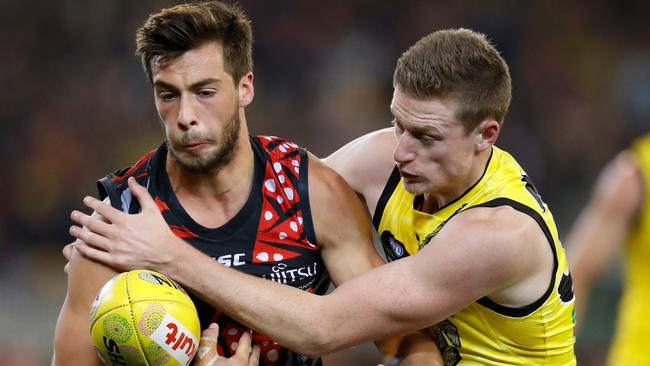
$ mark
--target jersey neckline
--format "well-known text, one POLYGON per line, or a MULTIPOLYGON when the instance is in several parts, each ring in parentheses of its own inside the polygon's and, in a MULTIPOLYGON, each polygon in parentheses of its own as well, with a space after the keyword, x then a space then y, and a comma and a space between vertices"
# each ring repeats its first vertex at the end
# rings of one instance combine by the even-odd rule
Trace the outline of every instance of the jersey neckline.
POLYGON ((209 239, 217 237, 226 239, 236 234, 240 231, 246 228, 245 222, 255 217, 255 212, 261 209, 262 196, 260 188, 262 183, 264 171, 264 165, 256 144, 250 141, 254 156, 253 179, 250 192, 246 201, 242 208, 231 219, 221 226, 214 228, 206 227, 196 222, 189 214, 181 204, 172 188, 166 168, 166 162, 168 151, 166 144, 161 146, 156 157, 158 168, 156 181, 159 182, 159 193, 168 205, 172 214, 177 216, 185 225, 188 229, 196 234, 201 236, 205 239, 209 239))

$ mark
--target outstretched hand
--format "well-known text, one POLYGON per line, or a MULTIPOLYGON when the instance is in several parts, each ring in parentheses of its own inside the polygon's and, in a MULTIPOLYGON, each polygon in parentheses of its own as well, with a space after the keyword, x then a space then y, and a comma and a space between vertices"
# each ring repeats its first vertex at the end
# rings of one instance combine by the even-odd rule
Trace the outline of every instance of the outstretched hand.
POLYGON ((217 323, 212 323, 209 328, 203 331, 196 357, 191 366, 256 366, 259 364, 260 352, 260 348, 256 346, 251 347, 251 334, 248 332, 244 332, 239 341, 235 355, 230 358, 224 358, 218 354, 217 347, 219 329, 217 323))
POLYGON ((105 221, 95 216, 91 216, 75 210, 71 214, 71 219, 81 226, 71 226, 70 234, 79 240, 73 247, 86 257, 104 264, 118 270, 129 270, 141 268, 164 271, 165 265, 171 262, 174 257, 174 250, 185 248, 187 244, 175 236, 166 223, 158 207, 148 192, 146 188, 137 183, 134 178, 128 178, 128 185, 134 197, 140 202, 141 212, 137 214, 128 214, 114 208, 107 203, 88 196, 83 199, 84 204, 102 216, 105 221))

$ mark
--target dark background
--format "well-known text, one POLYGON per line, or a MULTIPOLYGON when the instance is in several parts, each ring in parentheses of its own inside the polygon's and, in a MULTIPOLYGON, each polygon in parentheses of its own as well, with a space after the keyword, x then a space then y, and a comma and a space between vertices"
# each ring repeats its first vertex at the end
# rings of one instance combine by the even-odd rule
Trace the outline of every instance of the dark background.
MULTIPOLYGON (((363 133, 389 126, 392 70, 399 55, 419 38, 439 28, 466 27, 488 34, 507 61, 513 78, 513 100, 498 145, 516 155, 554 213, 561 235, 565 234, 584 203, 599 169, 636 135, 646 132, 650 114, 650 32, 646 22, 650 9, 648 1, 393 1, 239 1, 253 21, 256 98, 247 111, 248 126, 254 134, 273 134, 293 139, 322 157, 363 133)), ((70 210, 82 207, 81 198, 86 194, 95 194, 95 180, 108 172, 129 165, 145 151, 159 145, 161 136, 151 90, 134 53, 134 32, 151 13, 177 2, 144 0, 81 1, 65 0, 46 2, 31 0, 2 3, 0 15, 1 56, 0 72, 0 167, 3 173, 0 185, 0 365, 39 365, 49 363, 55 321, 66 291, 60 247, 71 240, 68 232, 70 210)), ((592 310, 577 339, 580 364, 600 364, 613 329, 612 321, 619 290, 617 270, 612 270, 595 293, 592 310)))

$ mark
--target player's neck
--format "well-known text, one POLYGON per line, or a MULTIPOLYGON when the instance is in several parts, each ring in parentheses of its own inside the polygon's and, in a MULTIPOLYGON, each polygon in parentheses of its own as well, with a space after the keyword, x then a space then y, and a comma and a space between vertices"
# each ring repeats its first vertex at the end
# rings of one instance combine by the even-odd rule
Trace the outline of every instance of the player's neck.
POLYGON ((481 179, 485 172, 490 159, 492 149, 489 149, 477 155, 468 174, 461 179, 449 185, 450 189, 446 191, 433 192, 425 193, 421 205, 417 209, 423 212, 432 213, 437 211, 459 198, 469 190, 481 179))
MULTIPOLYGON (((242 120, 242 125, 232 158, 227 164, 212 172, 200 173, 189 171, 183 168, 168 156, 166 166, 171 187, 177 198, 186 211, 197 221, 201 223, 200 217, 205 212, 211 211, 215 220, 227 222, 233 216, 243 207, 250 193, 254 170, 254 157, 245 123, 242 120), (216 220, 221 216, 224 220, 216 220)), ((211 218, 211 223, 204 226, 216 226, 211 218)))

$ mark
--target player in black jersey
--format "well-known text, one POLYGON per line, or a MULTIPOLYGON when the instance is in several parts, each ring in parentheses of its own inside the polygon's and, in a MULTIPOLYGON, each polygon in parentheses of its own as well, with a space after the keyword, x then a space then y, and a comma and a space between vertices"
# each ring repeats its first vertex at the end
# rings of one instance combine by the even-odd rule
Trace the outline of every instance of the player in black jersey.
MULTIPOLYGON (((132 236, 145 235, 162 223, 170 229, 158 240, 168 240, 167 235, 185 240, 192 247, 182 249, 200 252, 212 258, 215 266, 226 265, 248 274, 322 295, 329 283, 327 274, 336 285, 383 263, 374 248, 367 216, 358 198, 340 176, 292 142, 271 136, 249 136, 244 108, 252 102, 254 94, 251 51, 251 31, 249 22, 238 8, 216 2, 179 5, 153 15, 137 33, 137 53, 154 88, 155 102, 165 131, 165 144, 143 155, 132 167, 108 175, 99 181, 99 195, 117 211, 148 219, 129 229, 132 236), (144 186, 152 199, 141 206, 144 186)), ((57 324, 54 365, 99 365, 88 332, 88 317, 91 301, 100 287, 116 272, 74 252, 69 263, 68 293, 57 324)), ((220 327, 218 350, 224 356, 232 355, 239 339, 247 333, 247 328, 227 317, 207 298, 195 298, 203 330, 215 321, 220 327)), ((266 365, 309 365, 313 361, 306 356, 290 351, 261 334, 253 333, 252 340, 260 349, 260 363, 266 365)), ((316 322, 320 314, 311 314, 316 322)), ((412 339, 422 339, 417 333, 412 339)), ((130 248, 138 251, 138 244, 130 248)))

